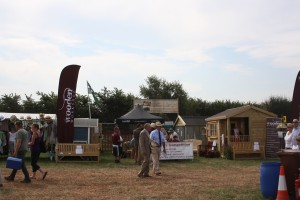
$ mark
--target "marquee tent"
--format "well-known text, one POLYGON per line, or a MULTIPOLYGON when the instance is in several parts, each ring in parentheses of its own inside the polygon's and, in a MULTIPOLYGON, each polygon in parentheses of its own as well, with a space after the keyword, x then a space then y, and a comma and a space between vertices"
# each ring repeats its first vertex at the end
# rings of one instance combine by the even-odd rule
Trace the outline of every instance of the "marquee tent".
POLYGON ((139 123, 143 123, 155 121, 159 121, 163 124, 164 120, 163 118, 149 113, 143 109, 141 105, 137 105, 136 107, 124 115, 116 119, 116 123, 131 124, 139 123))

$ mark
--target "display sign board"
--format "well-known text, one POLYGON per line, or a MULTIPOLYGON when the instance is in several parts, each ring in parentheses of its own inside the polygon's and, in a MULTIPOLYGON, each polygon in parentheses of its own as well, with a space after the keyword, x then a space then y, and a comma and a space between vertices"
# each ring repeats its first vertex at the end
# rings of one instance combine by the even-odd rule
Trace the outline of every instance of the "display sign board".
POLYGON ((178 103, 178 99, 134 99, 134 107, 138 105, 142 105, 144 110, 146 110, 150 113, 177 113, 179 112, 178 103))
POLYGON ((267 118, 266 131, 267 131, 266 136, 266 144, 265 148, 266 154, 266 158, 278 158, 278 157, 276 153, 279 151, 280 151, 280 144, 281 146, 280 140, 284 140, 283 139, 279 137, 278 131, 276 128, 278 125, 282 123, 282 119, 280 118, 267 118))
MULTIPOLYGON (((193 143, 191 142, 167 142, 166 144, 165 142, 166 152, 166 153, 161 152, 160 159, 160 160, 164 160, 183 159, 194 159, 193 150, 193 143)), ((163 149, 164 148, 160 149, 163 150, 163 149)))

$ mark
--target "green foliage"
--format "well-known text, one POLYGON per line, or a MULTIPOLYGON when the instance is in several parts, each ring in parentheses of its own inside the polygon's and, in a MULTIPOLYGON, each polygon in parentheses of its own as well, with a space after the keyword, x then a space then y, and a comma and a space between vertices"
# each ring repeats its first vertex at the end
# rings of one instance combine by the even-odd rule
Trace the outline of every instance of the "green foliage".
POLYGON ((38 90, 37 95, 41 97, 40 98, 37 104, 37 109, 35 110, 39 113, 56 113, 57 107, 57 95, 53 92, 52 92, 49 94, 48 94, 41 92, 40 93, 38 90))
POLYGON ((262 103, 261 106, 263 108, 278 115, 279 117, 286 116, 288 121, 289 121, 293 120, 288 117, 290 117, 291 109, 291 100, 288 99, 288 98, 280 96, 271 96, 271 97, 262 103))
MULTIPOLYGON (((191 98, 183 88, 182 84, 177 81, 169 82, 154 75, 151 75, 146 80, 146 84, 140 86, 140 94, 143 98, 156 99, 179 99, 179 113, 182 115, 188 115, 193 116, 197 115, 206 116, 211 116, 227 109, 238 107, 245 105, 251 104, 277 114, 279 117, 286 115, 290 121, 289 117, 291 110, 291 101, 284 97, 276 96, 272 96, 261 104, 248 102, 246 103, 237 101, 223 100, 216 100, 212 102, 209 102, 200 98, 191 98)), ((105 87, 99 92, 94 92, 93 95, 94 101, 90 104, 92 118, 97 118, 102 122, 112 123, 118 117, 123 115, 132 109, 133 98, 137 98, 133 95, 124 93, 122 90, 115 88, 111 91, 105 87)), ((36 92, 40 99, 36 101, 32 97, 32 95, 25 95, 26 99, 22 101, 20 95, 14 94, 5 94, 0 97, 0 112, 13 112, 20 113, 24 112, 29 113, 56 113, 57 105, 57 95, 53 92, 48 94, 43 92, 36 92)), ((89 117, 89 100, 88 96, 77 94, 75 110, 75 117, 89 117)), ((176 112, 175 114, 159 114, 166 120, 174 120, 177 116, 176 112)))
POLYGON ((227 109, 238 107, 245 105, 245 104, 238 101, 222 100, 215 100, 214 102, 210 102, 197 98, 189 98, 186 105, 186 109, 188 114, 190 115, 194 115, 211 116, 218 113, 223 111, 227 109))
POLYGON ((226 159, 231 160, 233 159, 233 151, 231 146, 226 146, 224 149, 224 155, 226 159))
POLYGON ((84 95, 76 94, 75 105, 75 117, 78 118, 89 118, 89 99, 87 95, 84 95))
POLYGON ((30 96, 24 95, 26 96, 26 100, 23 100, 23 109, 24 113, 36 113, 38 107, 38 103, 33 100, 35 99, 33 99, 31 94, 30 96))
POLYGON ((158 78, 157 76, 153 75, 146 78, 146 85, 141 85, 140 88, 140 94, 143 98, 154 99, 177 99, 178 97, 179 103, 179 111, 184 114, 186 113, 185 108, 186 110, 186 106, 185 106, 187 102, 188 96, 187 92, 184 90, 182 85, 178 81, 168 82, 164 79, 158 78))
POLYGON ((99 118, 101 122, 113 122, 116 118, 121 116, 128 112, 131 108, 132 110, 132 105, 134 97, 132 94, 126 94, 121 90, 114 88, 114 90, 108 90, 105 86, 99 93, 95 93, 99 100, 97 104, 93 104, 94 106, 93 108, 97 111, 93 111, 93 115, 91 116, 99 118))
POLYGON ((19 113, 23 111, 22 105, 20 104, 21 98, 21 96, 16 94, 12 94, 6 95, 7 94, 3 95, 0 101, 0 111, 5 112, 19 113))

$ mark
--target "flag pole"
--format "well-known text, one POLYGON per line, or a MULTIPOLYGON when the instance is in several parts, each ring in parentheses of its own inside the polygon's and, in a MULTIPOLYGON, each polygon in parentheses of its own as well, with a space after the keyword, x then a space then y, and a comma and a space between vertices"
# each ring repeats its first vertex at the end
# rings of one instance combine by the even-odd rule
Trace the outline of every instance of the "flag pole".
POLYGON ((90 120, 91 118, 91 111, 90 104, 90 100, 89 96, 90 92, 88 81, 87 80, 87 85, 88 97, 88 101, 89 115, 90 120))

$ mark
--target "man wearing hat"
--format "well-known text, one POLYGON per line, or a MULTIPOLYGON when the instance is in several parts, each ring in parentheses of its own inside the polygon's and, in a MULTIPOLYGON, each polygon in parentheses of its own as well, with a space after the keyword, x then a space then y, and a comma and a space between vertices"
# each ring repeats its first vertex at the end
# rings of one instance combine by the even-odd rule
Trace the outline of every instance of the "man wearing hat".
POLYGON ((159 166, 159 161, 161 149, 161 146, 163 146, 163 152, 166 153, 165 144, 165 137, 163 133, 161 131, 162 124, 159 122, 157 122, 155 123, 156 129, 152 131, 150 135, 151 147, 151 155, 153 163, 153 170, 154 174, 159 175, 161 174, 159 166))
POLYGON ((300 128, 298 124, 299 124, 297 119, 293 119, 292 124, 293 122, 292 138, 292 149, 299 149, 300 145, 300 140, 299 143, 296 139, 299 135, 300 137, 300 128))

